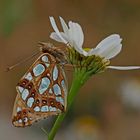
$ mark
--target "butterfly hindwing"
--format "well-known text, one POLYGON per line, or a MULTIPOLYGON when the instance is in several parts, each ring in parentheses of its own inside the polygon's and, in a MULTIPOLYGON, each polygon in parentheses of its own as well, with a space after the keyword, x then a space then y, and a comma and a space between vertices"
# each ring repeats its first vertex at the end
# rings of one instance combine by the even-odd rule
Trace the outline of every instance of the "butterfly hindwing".
POLYGON ((12 119, 13 124, 16 126, 22 127, 30 125, 35 121, 45 118, 51 115, 56 115, 60 113, 65 111, 67 102, 67 85, 64 71, 62 67, 58 64, 57 65, 56 60, 54 56, 48 53, 43 53, 34 63, 25 74, 21 79, 16 87, 17 92, 17 96, 15 101, 12 119))

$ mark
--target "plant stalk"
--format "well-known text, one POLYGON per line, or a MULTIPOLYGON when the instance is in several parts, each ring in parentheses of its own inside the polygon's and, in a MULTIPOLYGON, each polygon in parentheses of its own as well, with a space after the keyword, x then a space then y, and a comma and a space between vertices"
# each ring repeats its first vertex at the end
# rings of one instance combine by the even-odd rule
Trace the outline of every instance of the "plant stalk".
POLYGON ((61 125, 61 124, 65 117, 69 109, 70 108, 73 101, 83 83, 82 80, 83 74, 85 73, 81 72, 81 73, 76 71, 76 69, 74 73, 74 78, 72 84, 68 97, 68 99, 67 103, 68 101, 67 110, 65 113, 59 115, 56 120, 48 136, 48 140, 53 140, 57 132, 61 125))

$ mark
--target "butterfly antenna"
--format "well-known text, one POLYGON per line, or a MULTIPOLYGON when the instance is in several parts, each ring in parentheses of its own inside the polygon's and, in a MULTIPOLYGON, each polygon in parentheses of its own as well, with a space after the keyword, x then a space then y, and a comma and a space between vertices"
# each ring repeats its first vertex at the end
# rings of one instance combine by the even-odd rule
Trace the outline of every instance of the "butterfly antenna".
POLYGON ((31 59, 35 56, 39 54, 41 52, 35 52, 34 54, 28 57, 23 60, 22 60, 19 62, 7 68, 6 67, 6 72, 7 72, 20 65, 30 60, 31 59))
POLYGON ((47 131, 42 127, 41 126, 41 130, 48 136, 49 135, 47 131))

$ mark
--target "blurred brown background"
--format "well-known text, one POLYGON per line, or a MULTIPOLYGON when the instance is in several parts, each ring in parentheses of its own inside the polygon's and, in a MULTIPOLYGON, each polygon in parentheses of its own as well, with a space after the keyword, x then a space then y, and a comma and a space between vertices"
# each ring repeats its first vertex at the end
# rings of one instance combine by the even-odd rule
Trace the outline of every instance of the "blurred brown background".
MULTIPOLYGON (((16 63, 33 54, 38 49, 36 46, 38 41, 46 41, 52 42, 56 45, 61 45, 48 38, 52 30, 48 17, 53 16, 57 19, 57 23, 59 23, 58 16, 62 16, 67 21, 72 20, 77 22, 82 26, 85 36, 84 47, 95 47, 100 40, 113 33, 119 33, 123 39, 123 51, 115 58, 111 62, 112 65, 140 65, 140 48, 139 44, 140 36, 140 0, 102 0, 98 1, 86 0, 33 0, 1 0, 0 4, 0 73, 0 140, 39 140, 37 139, 43 140, 47 139, 45 135, 40 128, 42 126, 47 128, 50 124, 45 121, 37 123, 30 127, 21 129, 13 127, 11 123, 11 117, 14 101, 16 94, 15 87, 18 81, 36 58, 31 59, 30 61, 17 67, 9 72, 5 72, 6 67, 16 63)), ((108 70, 104 73, 93 76, 83 87, 78 95, 70 112, 64 122, 58 134, 56 139, 61 140, 107 140, 140 140, 140 70, 130 71, 122 71, 108 70)), ((66 71, 68 77, 69 85, 70 87, 72 71, 66 71)))

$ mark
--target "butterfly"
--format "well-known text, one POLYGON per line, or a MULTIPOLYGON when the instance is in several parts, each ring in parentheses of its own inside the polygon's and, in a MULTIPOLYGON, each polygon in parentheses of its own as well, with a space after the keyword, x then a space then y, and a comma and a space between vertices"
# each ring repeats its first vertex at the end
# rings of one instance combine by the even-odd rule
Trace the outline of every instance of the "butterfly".
POLYGON ((67 82, 63 66, 67 61, 65 57, 65 55, 61 50, 49 43, 40 43, 41 46, 40 49, 42 53, 32 65, 22 78, 20 80, 16 87, 17 94, 14 105, 12 117, 12 122, 14 126, 19 127, 23 127, 32 125, 35 122, 42 119, 52 115, 57 115, 61 113, 65 112, 67 103, 67 82))

